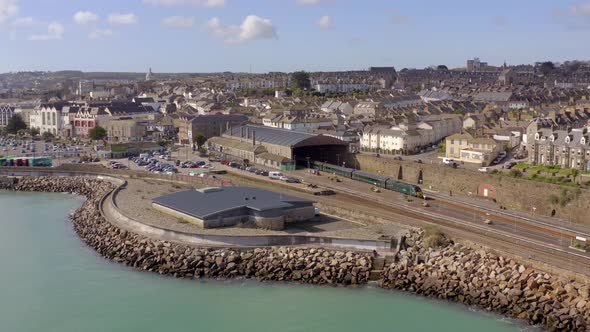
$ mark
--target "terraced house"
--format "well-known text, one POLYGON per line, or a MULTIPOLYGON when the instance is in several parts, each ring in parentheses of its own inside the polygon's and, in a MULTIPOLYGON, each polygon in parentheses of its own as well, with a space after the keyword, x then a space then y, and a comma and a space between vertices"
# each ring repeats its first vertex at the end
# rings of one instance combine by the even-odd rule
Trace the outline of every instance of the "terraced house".
POLYGON ((536 165, 559 166, 565 168, 577 169, 586 171, 590 170, 590 140, 589 127, 573 129, 569 131, 562 130, 541 129, 535 134, 533 143, 529 147, 529 161, 536 165))

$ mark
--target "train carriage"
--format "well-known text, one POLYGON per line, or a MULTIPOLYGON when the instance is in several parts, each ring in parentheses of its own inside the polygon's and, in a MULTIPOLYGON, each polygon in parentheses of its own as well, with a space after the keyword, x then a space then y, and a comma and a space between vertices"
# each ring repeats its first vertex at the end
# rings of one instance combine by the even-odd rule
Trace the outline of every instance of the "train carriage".
POLYGON ((348 178, 351 178, 353 173, 355 170, 350 168, 342 167, 325 163, 323 163, 322 170, 324 172, 348 178))
POLYGON ((352 179, 367 183, 374 185, 378 187, 384 188, 386 187, 386 183, 389 178, 372 174, 362 171, 357 171, 355 170, 352 174, 352 179))

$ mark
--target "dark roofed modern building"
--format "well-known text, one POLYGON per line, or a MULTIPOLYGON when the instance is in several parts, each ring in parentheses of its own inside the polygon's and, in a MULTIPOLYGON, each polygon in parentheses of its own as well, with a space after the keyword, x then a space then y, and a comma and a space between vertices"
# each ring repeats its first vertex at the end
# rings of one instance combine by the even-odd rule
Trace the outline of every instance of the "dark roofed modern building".
POLYGON ((155 208, 165 213, 192 223, 204 228, 213 228, 233 226, 244 224, 253 224, 260 228, 276 230, 282 230, 287 222, 305 221, 313 217, 316 212, 312 201, 257 188, 237 186, 233 187, 207 188, 178 192, 154 198, 152 204, 155 208))
POLYGON ((215 151, 228 158, 235 157, 244 159, 273 168, 285 170, 293 169, 296 162, 304 167, 308 161, 320 161, 332 163, 338 163, 345 160, 348 149, 348 143, 331 136, 306 133, 270 127, 247 124, 231 128, 221 136, 209 140, 210 150, 215 151))

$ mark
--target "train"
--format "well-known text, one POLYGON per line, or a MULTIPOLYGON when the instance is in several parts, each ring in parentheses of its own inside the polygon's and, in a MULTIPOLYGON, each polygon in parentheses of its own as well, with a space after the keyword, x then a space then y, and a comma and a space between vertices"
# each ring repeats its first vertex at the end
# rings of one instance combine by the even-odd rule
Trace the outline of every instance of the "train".
POLYGON ((311 168, 321 171, 366 183, 382 188, 418 198, 423 198, 424 196, 422 190, 419 186, 402 182, 391 178, 368 173, 363 171, 353 169, 322 162, 314 162, 311 168))
POLYGON ((20 157, 10 156, 8 157, 0 157, 0 166, 17 167, 52 167, 52 159, 48 157, 20 157))

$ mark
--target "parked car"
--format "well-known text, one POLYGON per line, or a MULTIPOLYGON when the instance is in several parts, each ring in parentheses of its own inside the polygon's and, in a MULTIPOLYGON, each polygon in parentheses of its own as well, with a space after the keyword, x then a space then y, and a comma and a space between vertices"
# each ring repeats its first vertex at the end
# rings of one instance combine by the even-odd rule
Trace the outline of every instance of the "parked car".
POLYGON ((391 159, 401 161, 404 159, 400 156, 395 156, 391 159))
POLYGON ((517 163, 518 162, 510 161, 512 162, 508 162, 504 164, 504 168, 506 169, 510 169, 514 167, 517 163))
POLYGON ((422 164, 423 163, 421 159, 414 160, 415 164, 416 163, 422 164))
POLYGON ((285 182, 290 183, 300 183, 301 181, 299 179, 291 177, 288 177, 285 181, 285 182))
POLYGON ((277 172, 273 171, 274 172, 269 172, 269 177, 272 179, 277 180, 284 176, 283 175, 281 172, 277 172))
POLYGON ((332 190, 323 190, 315 192, 314 191, 314 195, 319 196, 323 196, 334 195, 337 193, 332 190))
POLYGON ((456 162, 455 161, 453 158, 443 158, 443 164, 448 165, 450 165, 456 162))
POLYGON ((455 162, 452 163, 444 164, 444 166, 455 168, 459 167, 457 166, 459 165, 455 162))
POLYGON ((484 172, 490 172, 491 170, 491 168, 489 167, 482 167, 478 169, 478 171, 486 173, 484 172))

